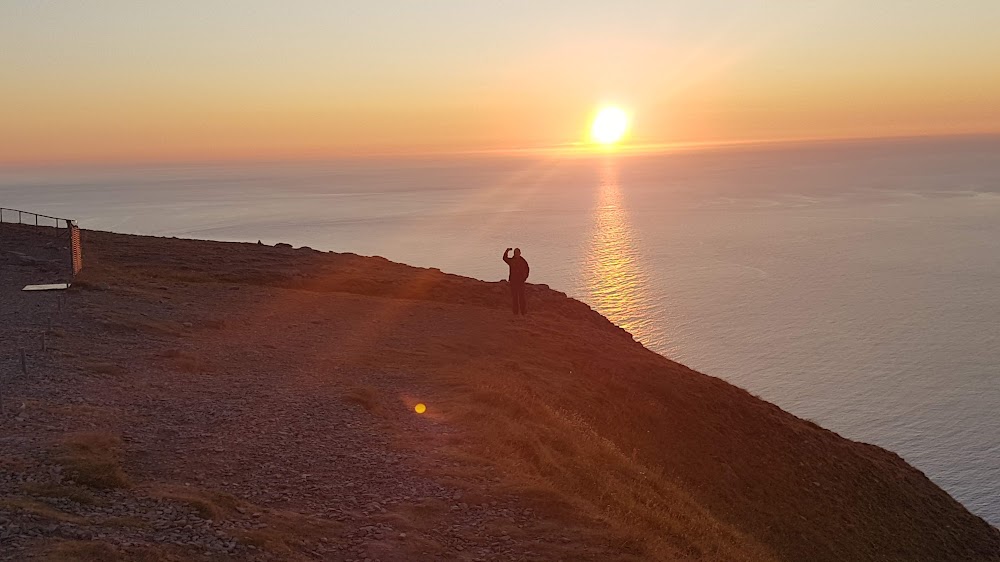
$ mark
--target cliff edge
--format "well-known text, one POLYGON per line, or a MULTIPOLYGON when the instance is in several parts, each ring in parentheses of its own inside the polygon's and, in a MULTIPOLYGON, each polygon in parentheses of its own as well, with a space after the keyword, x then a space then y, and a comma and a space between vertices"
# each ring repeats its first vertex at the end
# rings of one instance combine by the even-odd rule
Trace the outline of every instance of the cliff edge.
MULTIPOLYGON (((147 237, 84 231, 85 270, 67 295, 19 293, 20 285, 39 276, 30 263, 2 264, 4 365, 15 372, 15 348, 27 350, 28 374, 7 377, 0 435, 0 561, 35 555, 61 560, 763 560, 1000 560, 1000 531, 978 518, 897 455, 875 446, 850 441, 712 376, 698 373, 646 349, 588 306, 544 285, 528 285, 529 317, 511 316, 506 286, 394 263, 381 258, 261 245, 147 237)), ((2 225, 5 246, 31 247, 35 229, 2 225)))

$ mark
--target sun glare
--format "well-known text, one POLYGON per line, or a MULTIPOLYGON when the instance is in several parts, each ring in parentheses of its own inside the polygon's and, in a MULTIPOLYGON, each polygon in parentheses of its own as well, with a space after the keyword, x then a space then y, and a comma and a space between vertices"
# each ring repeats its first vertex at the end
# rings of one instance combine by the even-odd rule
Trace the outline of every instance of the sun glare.
POLYGON ((619 142, 624 136, 628 126, 628 116, 623 110, 617 107, 605 107, 599 111, 593 122, 591 130, 591 137, 595 142, 606 145, 610 145, 619 142))

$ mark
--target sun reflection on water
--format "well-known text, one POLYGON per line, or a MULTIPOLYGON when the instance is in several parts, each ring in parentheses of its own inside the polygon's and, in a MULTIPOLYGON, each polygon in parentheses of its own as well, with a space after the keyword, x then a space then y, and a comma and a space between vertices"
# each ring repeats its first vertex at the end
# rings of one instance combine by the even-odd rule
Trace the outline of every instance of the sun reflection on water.
POLYGON ((637 245, 618 178, 617 162, 609 159, 603 165, 597 199, 593 214, 593 224, 588 251, 584 258, 584 286, 590 304, 613 322, 631 333, 638 340, 647 345, 654 343, 648 339, 653 335, 649 319, 654 317, 648 291, 649 280, 640 262, 637 245))

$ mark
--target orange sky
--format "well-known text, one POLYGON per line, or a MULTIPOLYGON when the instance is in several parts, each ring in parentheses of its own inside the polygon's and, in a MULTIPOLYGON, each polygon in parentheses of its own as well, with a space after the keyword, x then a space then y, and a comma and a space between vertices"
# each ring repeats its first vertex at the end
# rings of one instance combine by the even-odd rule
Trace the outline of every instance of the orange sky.
POLYGON ((448 1, 370 3, 349 8, 330 2, 279 3, 247 0, 237 6, 213 2, 181 2, 153 7, 111 1, 94 10, 75 3, 5 3, 0 9, 0 68, 5 69, 0 96, 0 162, 249 158, 308 158, 362 153, 456 151, 564 146, 584 140, 593 113, 603 104, 617 104, 633 115, 632 143, 724 142, 751 139, 852 137, 1000 132, 1000 32, 1000 2, 800 2, 598 3, 516 2, 501 4, 448 1))

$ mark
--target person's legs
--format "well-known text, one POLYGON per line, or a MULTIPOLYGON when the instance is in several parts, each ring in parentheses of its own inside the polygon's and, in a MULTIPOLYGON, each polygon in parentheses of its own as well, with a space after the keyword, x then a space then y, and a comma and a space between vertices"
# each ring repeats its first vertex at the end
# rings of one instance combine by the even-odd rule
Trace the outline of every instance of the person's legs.
POLYGON ((523 288, 523 284, 510 283, 510 287, 512 300, 512 310, 515 315, 519 314, 519 294, 523 288))
POLYGON ((526 315, 526 307, 525 288, 525 284, 520 284, 517 291, 518 295, 518 310, 521 315, 526 315))

